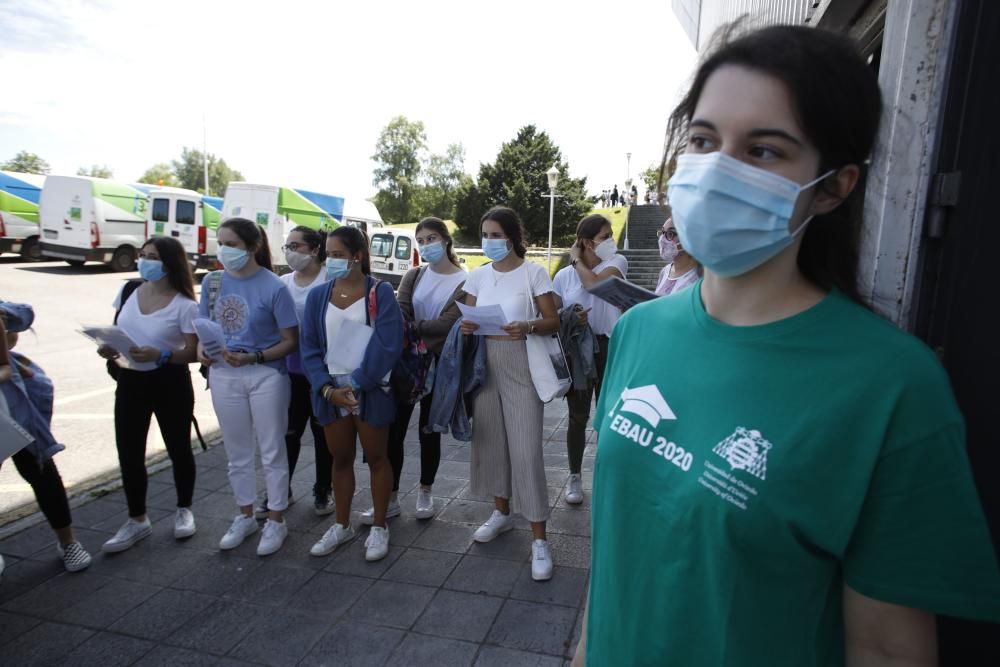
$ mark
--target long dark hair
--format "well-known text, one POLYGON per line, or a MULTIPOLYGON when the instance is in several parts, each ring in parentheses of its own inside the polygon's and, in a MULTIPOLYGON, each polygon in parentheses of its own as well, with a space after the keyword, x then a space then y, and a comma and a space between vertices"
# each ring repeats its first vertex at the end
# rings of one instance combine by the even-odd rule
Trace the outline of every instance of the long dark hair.
POLYGON ((445 224, 441 219, 434 217, 425 217, 417 225, 415 229, 415 235, 420 233, 423 229, 427 229, 436 233, 443 239, 447 256, 454 265, 461 268, 461 265, 457 256, 453 250, 453 239, 445 224))
POLYGON ((159 256, 164 268, 168 282, 173 289, 194 301, 195 298, 192 274, 184 246, 174 237, 157 236, 147 239, 143 244, 143 248, 153 244, 159 256))
POLYGON ((577 240, 593 240, 605 225, 611 226, 610 220, 602 214, 592 214, 583 218, 578 224, 576 232, 577 240))
POLYGON ((316 256, 316 261, 322 266, 325 262, 325 250, 326 232, 300 225, 292 229, 291 232, 297 232, 301 234, 305 243, 309 246, 310 250, 315 249, 320 249, 316 256))
POLYGON ((219 228, 227 228, 233 231, 245 244, 248 250, 253 252, 254 258, 258 265, 273 272, 272 258, 268 241, 267 235, 264 229, 252 221, 244 218, 230 218, 221 224, 219 228))
POLYGON ((515 254, 519 257, 524 258, 526 254, 526 247, 524 241, 525 235, 523 225, 517 212, 506 206, 495 206, 487 211, 481 218, 480 230, 486 221, 491 220, 499 224, 507 238, 511 241, 515 254))
POLYGON ((367 235, 361 230, 350 226, 345 225, 335 229, 327 234, 327 240, 334 238, 339 239, 353 255, 360 253, 362 254, 361 265, 363 274, 370 275, 370 254, 367 235))
MULTIPOLYGON (((787 87, 803 130, 820 155, 819 174, 855 164, 861 169, 861 178, 852 193, 832 212, 815 216, 806 229, 797 260, 799 269, 806 278, 823 289, 837 288, 859 303, 865 303, 859 292, 858 270, 866 164, 874 145, 882 108, 881 95, 875 73, 868 65, 853 40, 827 30, 797 26, 772 26, 733 38, 742 27, 736 23, 723 29, 716 38, 717 45, 699 67, 689 90, 670 116, 660 174, 660 190, 667 175, 673 172, 677 156, 686 149, 689 124, 706 82, 715 71, 726 65, 742 66, 777 78, 787 87)), ((818 186, 833 195, 822 181, 818 186)))

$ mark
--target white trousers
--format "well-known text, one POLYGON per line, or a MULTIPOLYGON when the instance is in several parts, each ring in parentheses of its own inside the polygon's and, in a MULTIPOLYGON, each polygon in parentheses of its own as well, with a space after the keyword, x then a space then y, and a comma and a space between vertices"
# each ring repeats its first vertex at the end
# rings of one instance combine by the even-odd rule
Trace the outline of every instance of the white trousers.
POLYGON ((251 365, 235 368, 220 365, 211 367, 210 384, 213 405, 218 418, 228 459, 228 474, 237 505, 241 506, 252 505, 256 499, 257 491, 254 453, 259 445, 264 471, 269 510, 282 511, 288 507, 289 472, 285 439, 287 428, 287 416, 291 390, 288 376, 271 367, 263 365, 251 365))

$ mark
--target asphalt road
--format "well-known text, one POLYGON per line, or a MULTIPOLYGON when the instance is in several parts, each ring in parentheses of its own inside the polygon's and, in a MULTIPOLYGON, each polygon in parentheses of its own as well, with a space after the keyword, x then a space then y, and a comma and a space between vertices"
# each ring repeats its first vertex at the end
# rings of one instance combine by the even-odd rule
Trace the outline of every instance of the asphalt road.
MULTIPOLYGON (((96 346, 77 331, 81 325, 110 324, 115 314, 111 304, 125 280, 139 277, 137 273, 115 273, 100 263, 74 268, 62 262, 25 263, 12 254, 0 257, 0 299, 32 304, 36 315, 34 331, 22 334, 16 349, 37 362, 53 380, 55 387, 53 433, 67 448, 54 458, 68 489, 78 488, 118 470, 113 418, 115 382, 107 375, 104 361, 96 353, 96 346)), ((13 517, 6 516, 11 509, 34 500, 30 487, 24 482, 11 462, 7 460, 0 469, 0 524, 13 517)), ((196 402, 195 413, 204 435, 217 430, 217 423, 204 382, 192 366, 196 402)), ((165 450, 154 418, 148 441, 147 455, 157 455, 165 450)))

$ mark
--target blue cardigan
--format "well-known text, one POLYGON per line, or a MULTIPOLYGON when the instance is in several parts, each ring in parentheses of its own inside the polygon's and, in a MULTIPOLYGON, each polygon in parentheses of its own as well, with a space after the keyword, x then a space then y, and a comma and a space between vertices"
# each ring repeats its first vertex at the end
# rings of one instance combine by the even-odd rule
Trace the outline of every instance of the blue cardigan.
MULTIPOLYGON (((402 353, 403 341, 403 324, 401 312, 392 288, 388 283, 380 282, 376 288, 377 310, 373 335, 366 349, 361 366, 352 372, 352 377, 361 389, 359 397, 361 420, 373 426, 387 426, 395 420, 396 405, 392 391, 384 391, 380 385, 382 378, 394 368, 402 353)), ((303 369, 311 387, 310 396, 315 417, 321 425, 329 424, 337 418, 334 406, 319 394, 323 386, 333 382, 326 365, 327 341, 325 319, 335 281, 331 281, 309 291, 300 330, 300 350, 303 369)), ((366 280, 365 303, 367 314, 367 300, 375 279, 369 276, 366 280)))

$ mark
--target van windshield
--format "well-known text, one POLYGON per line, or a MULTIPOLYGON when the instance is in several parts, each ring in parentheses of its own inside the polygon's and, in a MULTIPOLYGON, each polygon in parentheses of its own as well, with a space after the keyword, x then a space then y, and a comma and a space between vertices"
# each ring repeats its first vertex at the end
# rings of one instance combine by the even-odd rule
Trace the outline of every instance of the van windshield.
POLYGON ((382 234, 377 234, 372 236, 370 248, 370 254, 374 256, 383 257, 389 257, 392 253, 394 240, 392 235, 382 234))

